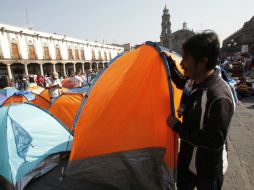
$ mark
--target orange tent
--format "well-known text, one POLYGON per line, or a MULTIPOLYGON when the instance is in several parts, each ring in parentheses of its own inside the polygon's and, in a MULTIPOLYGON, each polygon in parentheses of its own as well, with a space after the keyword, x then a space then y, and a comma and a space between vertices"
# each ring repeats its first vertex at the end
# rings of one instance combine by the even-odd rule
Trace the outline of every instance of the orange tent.
MULTIPOLYGON (((46 89, 42 91, 39 95, 41 96, 50 102, 50 98, 49 94, 48 89, 46 89)), ((60 89, 61 93, 67 92, 69 90, 66 88, 62 88, 60 89)))
MULTIPOLYGON (((174 177, 178 148, 178 137, 167 127, 166 118, 171 114, 175 114, 174 105, 178 106, 180 101, 181 93, 171 82, 167 62, 164 56, 159 53, 161 51, 160 47, 153 43, 149 42, 135 50, 121 56, 108 65, 109 66, 100 76, 87 93, 88 98, 85 98, 82 103, 82 108, 77 116, 75 126, 74 140, 66 175, 76 178, 91 182, 110 185, 119 189, 124 189, 128 186, 134 189, 164 189, 165 186, 174 185, 174 177)), ((179 63, 181 58, 174 54, 171 56, 179 63)))
POLYGON ((71 78, 67 78, 62 81, 62 86, 66 88, 70 89, 74 88, 74 83, 69 79, 71 78))
POLYGON ((50 106, 50 102, 46 99, 41 96, 34 93, 35 99, 30 102, 46 110, 48 110, 49 106, 50 106))
POLYGON ((82 101, 84 95, 80 93, 64 93, 58 97, 52 104, 49 109, 49 113, 50 112, 63 123, 71 130, 73 125, 74 120, 82 101))
POLYGON ((36 105, 46 110, 49 108, 50 104, 50 102, 44 98, 39 95, 38 95, 34 93, 30 92, 30 94, 34 97, 30 100, 25 96, 21 94, 17 95, 19 94, 14 94, 6 99, 2 104, 2 106, 6 106, 10 104, 11 103, 21 103, 28 102, 36 105))
POLYGON ((17 104, 25 102, 29 102, 29 100, 24 96, 17 95, 13 95, 9 97, 2 103, 1 107, 2 106, 6 106, 12 103, 19 103, 17 104))
POLYGON ((45 90, 46 89, 40 86, 31 86, 33 87, 29 87, 28 90, 29 91, 33 92, 34 93, 39 95, 41 92, 45 90))

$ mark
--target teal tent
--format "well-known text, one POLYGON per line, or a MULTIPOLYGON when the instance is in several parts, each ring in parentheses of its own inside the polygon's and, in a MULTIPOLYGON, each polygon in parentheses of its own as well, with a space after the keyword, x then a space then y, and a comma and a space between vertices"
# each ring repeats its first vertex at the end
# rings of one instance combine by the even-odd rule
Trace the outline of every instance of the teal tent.
POLYGON ((34 178, 39 177, 58 165, 59 159, 62 153, 70 151, 72 142, 72 137, 67 129, 56 119, 46 111, 34 105, 26 103, 23 104, 6 106, 0 108, 0 148, 1 152, 0 157, 0 184, 7 189, 14 189, 21 190, 34 178))

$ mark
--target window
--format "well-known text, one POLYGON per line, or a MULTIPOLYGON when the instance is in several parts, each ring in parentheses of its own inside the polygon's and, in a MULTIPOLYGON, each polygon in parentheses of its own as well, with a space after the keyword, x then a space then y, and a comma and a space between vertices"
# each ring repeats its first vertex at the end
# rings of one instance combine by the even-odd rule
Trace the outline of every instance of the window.
POLYGON ((109 59, 107 59, 107 54, 108 53, 104 52, 104 59, 105 61, 109 59))
POLYGON ((57 60, 61 60, 62 58, 61 57, 60 50, 57 46, 56 48, 56 58, 57 60))
POLYGON ((36 55, 34 45, 29 45, 29 59, 34 60, 37 58, 36 55))
POLYGON ((85 60, 84 50, 81 50, 80 53, 81 56, 81 60, 85 60))
POLYGON ((102 60, 101 50, 100 52, 99 50, 99 58, 97 59, 102 60))
POLYGON ((73 56, 72 49, 68 49, 68 58, 69 60, 73 60, 74 59, 73 56))
POLYGON ((96 59, 95 55, 95 51, 93 49, 92 52, 92 60, 95 60, 96 59))
POLYGON ((48 47, 44 47, 44 59, 49 60, 50 60, 49 51, 48 47))
POLYGON ((75 60, 80 60, 79 55, 78 49, 75 49, 75 60))
POLYGON ((16 43, 11 43, 12 49, 12 59, 20 59, 19 51, 18 46, 16 43))

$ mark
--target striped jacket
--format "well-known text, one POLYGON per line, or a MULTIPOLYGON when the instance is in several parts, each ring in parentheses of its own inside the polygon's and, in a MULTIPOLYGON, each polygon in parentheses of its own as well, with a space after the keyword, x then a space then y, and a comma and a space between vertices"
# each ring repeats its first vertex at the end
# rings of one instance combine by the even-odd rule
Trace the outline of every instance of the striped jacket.
POLYGON ((227 168, 228 163, 227 160, 227 156, 226 139, 230 123, 235 107, 232 94, 230 89, 226 82, 215 72, 203 82, 197 85, 195 85, 193 80, 188 80, 177 71, 176 67, 171 65, 170 68, 173 81, 179 89, 188 89, 189 92, 184 99, 184 109, 182 114, 183 118, 182 124, 179 122, 173 126, 173 130, 178 133, 181 140, 179 156, 178 157, 178 165, 179 169, 189 169, 193 174, 205 177, 215 178, 224 174, 227 168))

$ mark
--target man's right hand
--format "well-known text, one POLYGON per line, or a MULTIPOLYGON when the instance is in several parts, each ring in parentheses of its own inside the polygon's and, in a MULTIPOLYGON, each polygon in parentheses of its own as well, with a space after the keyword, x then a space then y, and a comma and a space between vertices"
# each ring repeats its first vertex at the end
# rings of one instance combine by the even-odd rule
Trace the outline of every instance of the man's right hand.
POLYGON ((169 65, 171 65, 175 66, 175 62, 172 57, 171 58, 170 52, 168 52, 164 50, 163 49, 160 53, 164 55, 165 55, 169 65))

